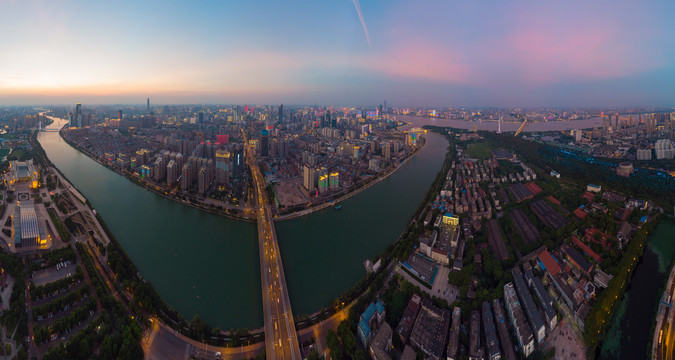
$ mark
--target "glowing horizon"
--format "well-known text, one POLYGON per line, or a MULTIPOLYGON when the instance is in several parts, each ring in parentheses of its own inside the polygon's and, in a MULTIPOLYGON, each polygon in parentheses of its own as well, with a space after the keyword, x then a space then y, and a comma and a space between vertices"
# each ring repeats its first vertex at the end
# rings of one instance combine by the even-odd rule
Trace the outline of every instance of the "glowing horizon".
POLYGON ((144 2, 139 4, 9 1, 0 1, 4 10, 0 15, 0 47, 0 104, 71 104, 78 101, 102 103, 141 102, 148 96, 158 103, 297 103, 378 104, 386 99, 391 104, 411 105, 580 106, 673 105, 675 82, 675 27, 668 15, 675 13, 675 3, 619 1, 545 3, 488 1, 480 3, 433 1, 420 4, 401 1, 374 3, 351 1, 319 3, 308 1, 286 4, 270 4, 261 1, 241 2, 182 3, 144 2))

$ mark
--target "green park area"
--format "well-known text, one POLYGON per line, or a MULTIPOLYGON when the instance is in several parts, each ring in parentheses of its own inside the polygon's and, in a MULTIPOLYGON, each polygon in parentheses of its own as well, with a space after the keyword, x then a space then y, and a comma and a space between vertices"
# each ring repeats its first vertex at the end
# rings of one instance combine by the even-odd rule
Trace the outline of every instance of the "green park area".
POLYGON ((482 159, 487 159, 492 157, 491 150, 492 152, 493 148, 488 142, 480 142, 478 143, 472 143, 468 145, 465 153, 469 156, 473 158, 482 159))
POLYGON ((11 149, 0 148, 0 163, 2 163, 2 159, 9 154, 10 150, 11 149))

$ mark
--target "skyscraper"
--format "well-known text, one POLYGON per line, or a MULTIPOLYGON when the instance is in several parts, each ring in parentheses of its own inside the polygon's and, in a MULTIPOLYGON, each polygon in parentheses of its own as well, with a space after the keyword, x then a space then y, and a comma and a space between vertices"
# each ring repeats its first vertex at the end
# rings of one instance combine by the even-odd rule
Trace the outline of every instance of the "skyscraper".
POLYGON ((304 165, 303 170, 303 185, 305 189, 309 192, 313 191, 315 188, 315 176, 316 176, 314 168, 307 165, 304 165))
POLYGON ((267 130, 262 129, 261 132, 260 153, 262 157, 268 157, 269 153, 269 134, 268 130, 267 130))
POLYGON ((82 103, 77 103, 76 105, 75 116, 76 126, 79 128, 83 127, 82 126, 81 104, 82 103))
POLYGON ((150 100, 151 99, 147 98, 147 112, 150 112, 150 100))
POLYGON ((281 122, 283 121, 283 116, 284 118, 283 111, 283 105, 282 103, 279 107, 278 112, 278 121, 281 122))
POLYGON ((387 162, 391 160, 391 146, 389 142, 383 142, 382 145, 382 154, 387 162))

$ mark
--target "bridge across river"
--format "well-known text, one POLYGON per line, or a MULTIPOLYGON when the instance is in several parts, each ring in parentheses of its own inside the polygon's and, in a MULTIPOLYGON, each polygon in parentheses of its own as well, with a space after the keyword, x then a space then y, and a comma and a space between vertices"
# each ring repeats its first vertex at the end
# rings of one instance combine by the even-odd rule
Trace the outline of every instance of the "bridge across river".
POLYGON ((247 160, 252 173, 255 191, 255 196, 259 245, 260 267, 261 272, 266 354, 268 359, 302 359, 289 298, 272 215, 268 203, 264 178, 256 161, 251 148, 247 146, 247 160))

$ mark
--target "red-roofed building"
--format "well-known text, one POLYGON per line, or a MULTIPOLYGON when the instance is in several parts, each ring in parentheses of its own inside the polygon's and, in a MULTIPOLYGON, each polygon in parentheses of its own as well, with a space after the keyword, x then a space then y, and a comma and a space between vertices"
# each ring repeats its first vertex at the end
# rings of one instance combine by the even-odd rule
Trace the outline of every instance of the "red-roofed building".
POLYGON ((615 215, 616 218, 622 221, 626 221, 631 211, 628 209, 622 208, 624 209, 620 209, 616 210, 615 215))
POLYGON ((525 185, 528 189, 533 195, 537 195, 539 193, 543 191, 535 182, 530 182, 525 184, 525 185))
POLYGON ((561 202, 557 199, 551 195, 547 198, 553 203, 557 205, 561 205, 561 202))
POLYGON ((548 251, 545 250, 539 253, 538 257, 540 261, 552 277, 555 277, 561 270, 561 268, 548 251))
POLYGON ((598 263, 602 262, 602 257, 596 253, 587 245, 580 240, 575 236, 572 236, 572 240, 575 245, 579 248, 586 254, 591 257, 598 263))
POLYGON ((586 191, 581 197, 589 202, 593 201, 596 195, 590 192, 586 191))
POLYGON ((575 216, 579 217, 578 218, 583 220, 587 215, 587 213, 586 212, 581 209, 583 208, 577 208, 574 212, 575 216))
POLYGON ((608 241, 610 237, 608 234, 604 233, 597 229, 592 227, 586 230, 586 238, 588 242, 592 241, 598 243, 605 248, 605 249, 610 250, 610 246, 608 241), (601 239, 599 240, 596 239, 596 234, 600 234, 601 239))

